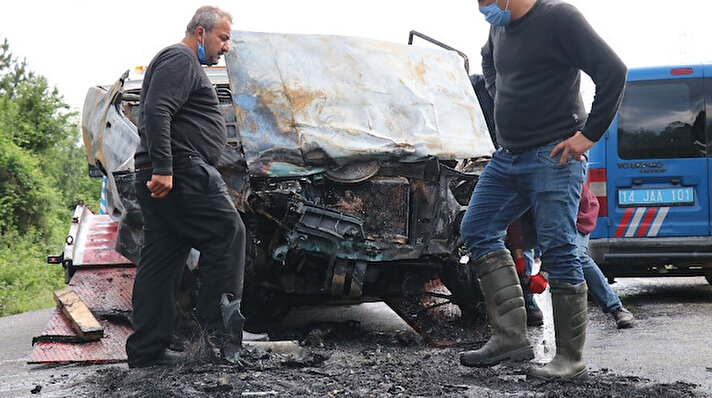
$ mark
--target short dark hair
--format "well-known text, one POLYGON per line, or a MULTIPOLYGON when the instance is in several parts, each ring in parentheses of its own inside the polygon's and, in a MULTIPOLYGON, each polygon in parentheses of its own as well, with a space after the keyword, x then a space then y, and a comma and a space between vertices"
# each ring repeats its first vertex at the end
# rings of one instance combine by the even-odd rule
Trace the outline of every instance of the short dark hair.
POLYGON ((224 19, 225 19, 232 24, 232 18, 231 14, 216 7, 212 6, 202 6, 197 10, 187 26, 186 30, 186 34, 194 33, 197 28, 201 25, 206 31, 210 31, 213 29, 224 19))

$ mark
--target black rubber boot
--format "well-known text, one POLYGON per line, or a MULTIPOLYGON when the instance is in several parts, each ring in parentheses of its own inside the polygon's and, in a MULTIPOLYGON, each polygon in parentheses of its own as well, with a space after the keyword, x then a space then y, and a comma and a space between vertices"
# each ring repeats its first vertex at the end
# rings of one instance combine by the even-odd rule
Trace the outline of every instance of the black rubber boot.
POLYGON ((522 291, 511 256, 508 251, 503 250, 490 253, 474 261, 473 266, 477 271, 485 301, 488 316, 493 335, 484 346, 477 350, 462 352, 460 356, 460 363, 465 366, 476 367, 483 367, 492 366, 502 361, 509 360, 529 360, 534 357, 533 350, 526 336, 526 313, 522 291))
POLYGON ((566 379, 587 377, 587 369, 582 355, 585 341, 587 317, 587 286, 585 282, 575 285, 564 282, 550 281, 556 342, 556 354, 552 361, 542 367, 530 369, 528 375, 535 378, 550 379, 559 378, 566 379))

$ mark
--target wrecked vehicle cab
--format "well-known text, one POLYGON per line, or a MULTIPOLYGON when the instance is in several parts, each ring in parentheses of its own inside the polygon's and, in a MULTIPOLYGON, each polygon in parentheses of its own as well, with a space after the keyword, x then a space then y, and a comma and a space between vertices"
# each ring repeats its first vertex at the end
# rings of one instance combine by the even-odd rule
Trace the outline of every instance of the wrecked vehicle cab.
MULTIPOLYGON (((428 282, 440 279, 452 293, 452 300, 463 308, 476 304, 476 283, 460 262, 463 254, 459 240, 459 225, 478 175, 478 167, 465 173, 462 164, 483 166, 493 149, 484 118, 461 58, 455 52, 340 36, 281 34, 235 31, 224 68, 206 68, 216 88, 228 129, 228 142, 218 167, 249 232, 243 311, 250 322, 280 319, 292 306, 330 301, 355 302, 419 296, 428 282)), ((140 82, 123 76, 113 87, 96 87, 87 97, 82 124, 88 161, 107 177, 107 210, 119 223, 116 250, 137 264, 142 239, 140 211, 133 190, 133 154, 138 138, 136 131, 140 82)))

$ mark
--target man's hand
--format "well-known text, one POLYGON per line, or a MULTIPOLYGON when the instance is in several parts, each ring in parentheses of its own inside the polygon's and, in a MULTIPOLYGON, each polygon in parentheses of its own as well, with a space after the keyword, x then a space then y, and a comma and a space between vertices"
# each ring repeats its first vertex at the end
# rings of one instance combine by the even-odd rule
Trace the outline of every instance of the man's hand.
POLYGON ((573 136, 555 146, 549 157, 554 158, 559 152, 563 151, 558 165, 564 165, 570 156, 575 159, 583 160, 583 154, 592 147, 594 146, 595 142, 590 140, 583 135, 581 131, 577 131, 573 136))
POLYGON ((151 180, 146 183, 147 187, 151 193, 151 197, 159 199, 164 197, 171 191, 172 187, 172 175, 159 175, 153 174, 151 180))

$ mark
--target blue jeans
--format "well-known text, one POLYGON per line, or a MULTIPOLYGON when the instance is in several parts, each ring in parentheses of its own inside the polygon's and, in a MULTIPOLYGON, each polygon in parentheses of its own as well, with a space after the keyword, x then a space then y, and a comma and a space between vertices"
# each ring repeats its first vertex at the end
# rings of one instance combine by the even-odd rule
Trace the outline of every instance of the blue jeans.
POLYGON ((534 262, 534 249, 525 248, 524 250, 523 248, 523 255, 525 262, 525 268, 524 272, 526 276, 531 276, 532 274, 534 262))
POLYGON ((557 142, 519 152, 513 152, 501 148, 496 151, 480 177, 471 198, 461 225, 461 236, 473 259, 477 259, 493 251, 505 249, 504 240, 507 226, 531 207, 533 212, 539 247, 542 252, 543 270, 547 272, 549 279, 575 284, 583 282, 584 278, 576 247, 576 217, 583 180, 586 170, 586 163, 570 158, 563 167, 558 164, 560 156, 550 158, 550 153, 557 142))
POLYGON ((620 299, 613 291, 600 269, 591 257, 587 254, 588 248, 589 235, 578 232, 576 242, 579 256, 582 266, 585 279, 588 286, 588 292, 596 304, 601 308, 604 313, 611 313, 622 306, 620 299))

